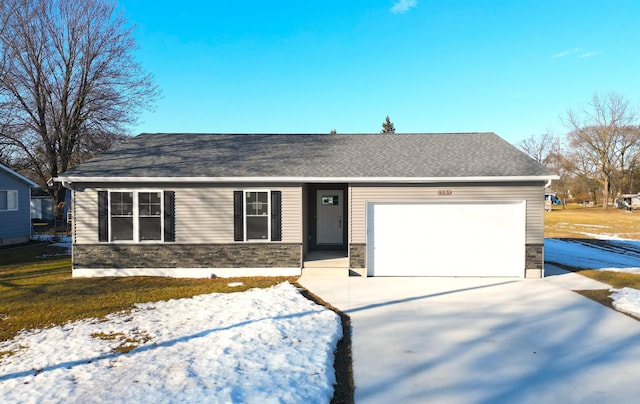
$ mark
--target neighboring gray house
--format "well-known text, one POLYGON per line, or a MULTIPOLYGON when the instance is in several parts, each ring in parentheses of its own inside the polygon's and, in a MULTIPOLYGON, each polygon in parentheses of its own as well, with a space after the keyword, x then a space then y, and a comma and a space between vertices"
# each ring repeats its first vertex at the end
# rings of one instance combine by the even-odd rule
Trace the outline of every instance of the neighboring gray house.
POLYGON ((367 276, 480 276, 541 277, 543 272, 544 188, 557 176, 493 133, 457 133, 453 134, 255 135, 198 134, 141 134, 56 178, 73 192, 73 276, 152 275, 184 277, 298 275, 310 251, 328 249, 343 251, 349 269, 367 276))
POLYGON ((37 184, 0 163, 0 246, 28 242, 31 236, 30 198, 31 188, 37 188, 37 184))

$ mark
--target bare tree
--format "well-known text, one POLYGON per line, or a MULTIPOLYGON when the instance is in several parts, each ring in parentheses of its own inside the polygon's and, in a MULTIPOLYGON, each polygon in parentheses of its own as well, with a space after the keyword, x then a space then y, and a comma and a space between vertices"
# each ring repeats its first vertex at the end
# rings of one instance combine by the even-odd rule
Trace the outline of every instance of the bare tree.
POLYGON ((622 193, 626 192, 633 193, 633 183, 632 179, 634 169, 637 167, 640 157, 640 129, 636 126, 626 126, 621 129, 620 138, 617 144, 616 155, 616 160, 618 168, 615 185, 617 192, 622 193))
POLYGON ((532 158, 541 164, 545 164, 550 155, 559 149, 559 138, 546 131, 545 133, 537 136, 533 135, 526 139, 522 140, 515 145, 532 158))
MULTIPOLYGON (((11 149, 15 159, 26 162, 34 179, 43 184, 97 153, 104 151, 124 135, 142 110, 150 108, 159 91, 150 77, 132 57, 136 47, 132 32, 132 28, 110 0, 4 0, 0 6, 0 22, 5 21, 0 36, 0 142, 11 149)), ((61 200, 63 193, 57 189, 57 200, 61 200)))
POLYGON ((542 163, 560 177, 551 183, 551 188, 562 201, 562 208, 566 210, 566 204, 570 196, 570 188, 576 169, 575 163, 570 157, 560 139, 551 137, 548 139, 553 139, 550 146, 543 159, 542 163))
POLYGON ((586 154, 581 149, 572 149, 564 156, 569 163, 567 167, 571 170, 572 176, 570 183, 573 189, 572 191, 574 199, 577 197, 582 201, 589 200, 596 206, 599 200, 598 193, 602 185, 596 180, 598 173, 586 154), (584 195, 588 195, 587 199, 584 195))
POLYGON ((584 171, 592 171, 595 175, 594 177, 602 186, 604 208, 607 209, 611 193, 612 181, 617 171, 627 169, 637 161, 637 151, 640 144, 640 133, 634 123, 636 118, 623 97, 613 92, 604 98, 595 94, 587 108, 581 109, 579 113, 568 111, 565 122, 570 131, 568 138, 569 144, 582 159, 584 165, 591 165, 584 171))

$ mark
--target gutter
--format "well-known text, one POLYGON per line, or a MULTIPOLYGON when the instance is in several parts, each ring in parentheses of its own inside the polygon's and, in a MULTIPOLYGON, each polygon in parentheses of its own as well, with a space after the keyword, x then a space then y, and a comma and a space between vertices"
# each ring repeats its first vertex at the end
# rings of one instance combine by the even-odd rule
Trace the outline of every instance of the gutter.
POLYGON ((55 182, 60 182, 63 187, 68 189, 73 190, 72 184, 74 183, 66 180, 61 180, 59 181, 57 177, 56 179, 54 179, 55 182))
POLYGON ((472 182, 512 182, 547 181, 547 186, 554 180, 560 179, 556 174, 549 176, 513 176, 485 177, 481 176, 475 177, 117 177, 99 176, 93 177, 71 176, 60 176, 53 180, 57 182, 61 182, 64 187, 70 189, 74 183, 157 183, 161 182, 208 183, 238 183, 242 182, 261 183, 299 182, 308 183, 432 183, 453 182, 457 183, 472 182))

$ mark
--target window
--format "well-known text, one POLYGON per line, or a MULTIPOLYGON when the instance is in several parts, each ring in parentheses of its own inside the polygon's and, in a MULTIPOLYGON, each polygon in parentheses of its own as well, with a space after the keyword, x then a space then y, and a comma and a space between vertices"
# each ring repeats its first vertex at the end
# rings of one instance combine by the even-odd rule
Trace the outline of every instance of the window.
POLYGON ((18 210, 18 190, 0 190, 0 211, 14 211, 18 210))
POLYGON ((268 192, 254 192, 250 191, 245 193, 246 208, 245 211, 246 216, 245 220, 246 234, 246 240, 269 240, 269 213, 268 192))
POLYGON ((139 242, 150 241, 175 241, 174 226, 174 192, 164 191, 98 191, 99 241, 110 241, 114 242, 123 241, 139 242))
POLYGON ((281 241, 282 237, 281 212, 281 191, 246 190, 246 191, 234 191, 234 241, 281 241))
POLYGON ((133 192, 111 192, 110 196, 111 235, 110 241, 129 240, 133 240, 133 227, 134 221, 133 214, 133 192))
POLYGON ((161 192, 138 192, 139 206, 139 240, 161 240, 162 231, 161 210, 161 192))

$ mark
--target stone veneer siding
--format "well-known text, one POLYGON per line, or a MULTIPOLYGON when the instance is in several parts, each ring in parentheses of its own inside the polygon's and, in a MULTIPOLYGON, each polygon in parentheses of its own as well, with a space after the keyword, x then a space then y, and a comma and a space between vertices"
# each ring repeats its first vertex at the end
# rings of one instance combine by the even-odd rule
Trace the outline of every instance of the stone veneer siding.
POLYGON ((74 268, 177 268, 292 268, 301 267, 301 252, 302 246, 298 244, 267 243, 211 244, 114 244, 74 245, 72 250, 74 268))
POLYGON ((349 268, 366 268, 366 244, 349 244, 349 268))
POLYGON ((536 269, 543 270, 543 254, 544 248, 543 244, 528 244, 525 248, 526 251, 525 266, 526 269, 536 269))

